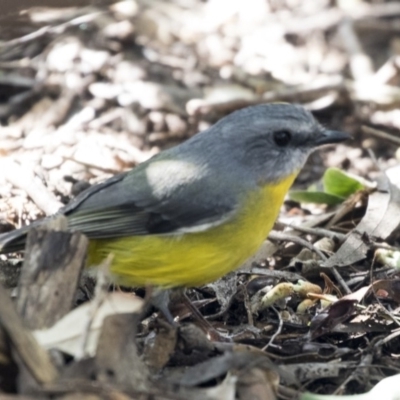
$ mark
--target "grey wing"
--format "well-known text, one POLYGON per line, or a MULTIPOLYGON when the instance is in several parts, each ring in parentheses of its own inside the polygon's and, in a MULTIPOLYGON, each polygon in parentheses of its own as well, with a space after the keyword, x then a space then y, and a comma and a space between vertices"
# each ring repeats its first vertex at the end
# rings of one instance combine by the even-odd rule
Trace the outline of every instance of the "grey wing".
POLYGON ((174 176, 168 176, 168 167, 165 171, 161 170, 150 180, 147 172, 146 165, 141 165, 129 173, 116 176, 101 184, 89 188, 63 209, 60 211, 68 217, 70 228, 84 233, 90 238, 97 239, 137 235, 160 234, 173 234, 190 231, 200 231, 220 224, 227 220, 236 212, 236 199, 229 195, 211 176, 204 177, 194 175, 188 182, 187 175, 175 171, 174 176))

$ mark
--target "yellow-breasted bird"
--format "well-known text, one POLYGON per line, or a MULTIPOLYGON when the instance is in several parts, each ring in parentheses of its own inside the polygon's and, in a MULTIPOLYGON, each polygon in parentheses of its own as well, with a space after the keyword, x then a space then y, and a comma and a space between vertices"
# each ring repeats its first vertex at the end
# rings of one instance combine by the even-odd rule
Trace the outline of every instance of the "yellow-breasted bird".
MULTIPOLYGON (((67 216, 69 229, 83 232, 90 240, 87 265, 96 265, 110 253, 114 255, 111 271, 117 282, 126 286, 154 285, 163 287, 194 286, 210 282, 240 266, 245 260, 255 253, 271 229, 287 192, 310 153, 319 146, 343 141, 349 138, 348 134, 323 128, 310 113, 300 106, 287 104, 265 104, 245 108, 230 114, 208 129, 177 146, 162 152, 128 172, 117 175, 84 191, 58 212, 67 216)), ((29 226, 0 235, 0 254, 23 249, 29 226)))

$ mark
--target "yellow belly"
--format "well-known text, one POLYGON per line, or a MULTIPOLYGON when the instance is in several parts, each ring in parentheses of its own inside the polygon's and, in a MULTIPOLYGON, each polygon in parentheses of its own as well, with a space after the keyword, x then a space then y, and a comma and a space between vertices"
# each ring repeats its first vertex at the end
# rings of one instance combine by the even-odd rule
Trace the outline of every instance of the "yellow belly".
POLYGON ((143 286, 148 284, 166 287, 183 286, 197 286, 211 282, 240 266, 243 262, 256 252, 270 231, 277 217, 284 198, 296 175, 294 174, 276 184, 261 188, 255 193, 251 193, 245 203, 243 210, 234 220, 203 232, 187 233, 180 235, 157 235, 125 237, 116 239, 91 240, 89 247, 88 266, 99 264, 110 252, 115 256, 110 270, 117 282, 126 286, 143 286))

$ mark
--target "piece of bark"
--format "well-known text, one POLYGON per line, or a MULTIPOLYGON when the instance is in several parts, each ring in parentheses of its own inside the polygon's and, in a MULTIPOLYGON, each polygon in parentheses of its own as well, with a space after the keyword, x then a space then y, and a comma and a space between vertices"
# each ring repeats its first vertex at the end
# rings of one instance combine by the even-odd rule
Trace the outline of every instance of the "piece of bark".
POLYGON ((239 400, 245 400, 249 399, 260 400, 275 400, 276 396, 275 394, 278 388, 279 382, 279 376, 275 371, 265 370, 258 368, 251 368, 240 374, 237 384, 237 395, 239 400))
POLYGON ((209 359, 209 358, 218 353, 214 342, 208 339, 207 334, 199 327, 193 324, 184 324, 178 328, 178 335, 176 347, 174 352, 171 356, 171 363, 174 365, 194 365, 209 359))
MULTIPOLYGON (((82 234, 66 232, 68 222, 64 216, 59 216, 47 221, 39 227, 31 229, 28 234, 24 262, 18 287, 17 307, 27 326, 32 329, 43 329, 51 326, 71 310, 79 279, 85 260, 87 245, 87 240, 82 234)), ((40 382, 24 364, 17 354, 14 358, 19 366, 18 387, 20 393, 29 393, 33 390, 38 390, 40 382)))
POLYGON ((163 323, 156 331, 156 335, 154 339, 149 345, 145 346, 143 354, 143 359, 146 364, 151 370, 156 372, 156 373, 166 366, 175 351, 177 340, 177 329, 167 323, 163 323))
POLYGON ((122 385, 126 390, 143 391, 149 390, 148 379, 149 373, 145 365, 139 357, 135 337, 139 314, 118 314, 107 317, 104 321, 98 344, 96 356, 96 364, 97 380, 103 383, 122 385))
POLYGON ((85 262, 88 239, 78 231, 73 233, 61 231, 66 227, 65 217, 61 216, 50 222, 52 230, 47 230, 48 224, 37 228, 32 228, 28 235, 24 262, 18 288, 18 294, 17 307, 27 326, 32 329, 43 329, 51 326, 71 310, 80 276, 85 262))
MULTIPOLYGON (((18 372, 18 367, 12 356, 12 347, 9 339, 3 328, 0 328, 0 388, 0 393, 12 393, 16 392, 16 384, 18 372)), ((3 398, 0 396, 1 400, 3 398)))
POLYGON ((48 353, 38 345, 31 332, 26 329, 11 300, 6 290, 0 285, 0 327, 3 328, 13 347, 22 363, 38 383, 42 384, 51 382, 55 380, 58 374, 55 368, 51 362, 48 353))
POLYGON ((19 279, 22 266, 22 262, 17 259, 13 260, 8 260, 6 261, 0 260, 0 283, 6 288, 13 288, 17 286, 19 279))

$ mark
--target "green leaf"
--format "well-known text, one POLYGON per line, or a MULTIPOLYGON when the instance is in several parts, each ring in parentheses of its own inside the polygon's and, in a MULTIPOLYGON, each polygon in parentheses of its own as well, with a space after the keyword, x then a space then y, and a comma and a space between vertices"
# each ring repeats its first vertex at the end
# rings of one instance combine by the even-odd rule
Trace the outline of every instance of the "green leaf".
POLYGON ((352 176, 337 168, 328 168, 323 177, 323 182, 324 192, 343 198, 347 198, 351 195, 360 190, 362 190, 366 187, 356 177, 352 176))
POLYGON ((345 199, 345 198, 332 194, 319 191, 290 191, 289 194, 289 198, 295 201, 302 203, 312 203, 323 204, 334 205, 342 203, 345 199))
POLYGON ((360 190, 364 189, 368 186, 368 182, 365 182, 360 178, 352 176, 337 168, 328 168, 325 173, 322 180, 322 185, 319 183, 311 185, 306 191, 291 191, 288 196, 293 200, 305 203, 312 203, 332 205, 340 204, 351 195, 360 190))

